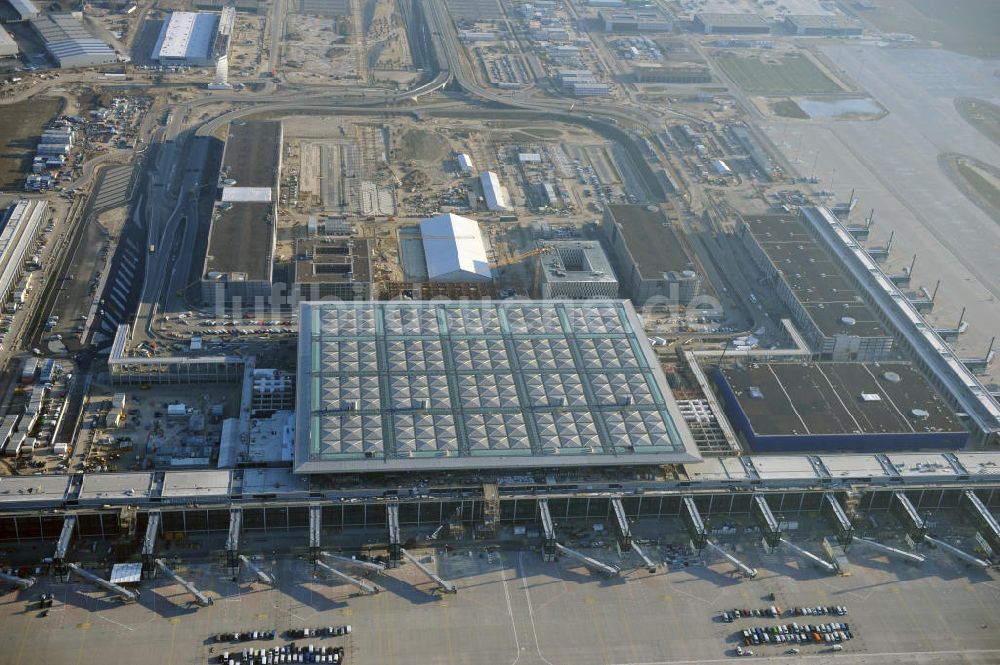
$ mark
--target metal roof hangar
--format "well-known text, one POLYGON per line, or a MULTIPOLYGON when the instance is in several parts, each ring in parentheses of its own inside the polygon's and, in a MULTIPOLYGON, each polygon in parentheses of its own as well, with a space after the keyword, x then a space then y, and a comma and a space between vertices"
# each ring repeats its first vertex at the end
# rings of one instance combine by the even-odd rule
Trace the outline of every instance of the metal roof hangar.
POLYGON ((72 14, 61 13, 57 14, 48 14, 31 20, 31 25, 43 40, 47 51, 60 68, 109 64, 118 62, 118 56, 110 46, 90 33, 79 18, 72 14))
POLYGON ((600 465, 655 465, 698 461, 695 445, 632 305, 625 300, 555 301, 303 303, 300 310, 295 469, 298 473, 344 473, 429 470, 600 465))

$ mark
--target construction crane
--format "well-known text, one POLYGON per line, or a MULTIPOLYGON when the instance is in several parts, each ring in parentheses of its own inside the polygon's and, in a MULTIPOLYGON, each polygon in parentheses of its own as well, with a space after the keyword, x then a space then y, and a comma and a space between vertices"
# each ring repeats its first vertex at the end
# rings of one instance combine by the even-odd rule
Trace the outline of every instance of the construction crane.
POLYGON ((505 258, 499 258, 491 263, 491 267, 502 267, 520 262, 532 257, 550 253, 553 248, 546 246, 542 246, 517 254, 512 255, 505 258))
MULTIPOLYGON (((520 262, 532 257, 549 253, 553 251, 551 247, 547 246, 539 246, 529 250, 503 258, 496 258, 490 262, 490 267, 502 267, 520 262)), ((462 236, 440 235, 418 235, 406 236, 407 240, 445 240, 480 239, 476 236, 468 235, 462 236)))

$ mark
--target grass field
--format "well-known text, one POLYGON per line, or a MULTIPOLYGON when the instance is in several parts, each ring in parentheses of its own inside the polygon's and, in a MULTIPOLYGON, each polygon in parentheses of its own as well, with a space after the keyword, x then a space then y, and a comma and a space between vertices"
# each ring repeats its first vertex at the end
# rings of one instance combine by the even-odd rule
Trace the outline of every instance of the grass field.
POLYGON ((32 100, 4 106, 0 106, 0 188, 7 190, 22 188, 24 179, 31 171, 31 165, 39 138, 44 127, 61 109, 61 100, 53 98, 37 98, 32 100))
POLYGON ((940 42, 947 49, 969 55, 986 58, 1000 58, 1000 41, 997 37, 1000 21, 1000 3, 995 0, 877 0, 877 10, 865 12, 865 17, 885 31, 909 33, 920 39, 940 42))
POLYGON ((809 119, 809 115, 802 110, 796 102, 790 99, 784 99, 771 103, 771 109, 774 114, 783 117, 797 119, 809 119))
POLYGON ((734 83, 747 93, 765 95, 785 95, 834 93, 843 91, 840 87, 820 70, 811 60, 802 55, 789 55, 766 58, 744 57, 731 54, 723 54, 716 59, 721 68, 734 83))
POLYGON ((984 100, 968 98, 959 98, 954 101, 956 109, 962 117, 984 135, 996 144, 1000 145, 1000 106, 984 100))
POLYGON ((945 172, 966 196, 996 221, 1000 223, 1000 170, 990 165, 965 155, 951 154, 947 154, 939 156, 939 161, 945 172))

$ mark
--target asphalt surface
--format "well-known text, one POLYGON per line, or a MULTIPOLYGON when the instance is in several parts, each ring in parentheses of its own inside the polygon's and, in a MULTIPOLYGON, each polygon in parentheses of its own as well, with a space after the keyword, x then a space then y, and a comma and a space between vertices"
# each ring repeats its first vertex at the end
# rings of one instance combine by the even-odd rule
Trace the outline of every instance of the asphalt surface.
MULTIPOLYGON (((939 50, 881 49, 874 46, 846 45, 823 48, 826 54, 889 112, 880 120, 851 120, 771 121, 763 123, 767 135, 790 158, 799 160, 799 171, 809 171, 816 162, 817 188, 834 190, 845 201, 853 188, 859 201, 858 217, 876 209, 870 245, 883 247, 890 232, 895 231, 893 256, 886 269, 896 273, 918 255, 911 289, 925 286, 932 290, 938 278, 942 283, 931 321, 943 327, 954 327, 963 306, 971 327, 956 345, 962 356, 981 356, 1000 327, 1000 272, 997 268, 997 254, 1000 249, 1000 226, 961 193, 938 166, 938 155, 949 152, 968 154, 988 163, 1000 164, 1000 147, 989 142, 954 110, 954 98, 964 96, 992 98, 1000 94, 1000 84, 990 63, 939 50)), ((992 378, 1000 376, 995 366, 992 378)))
MULTIPOLYGON (((754 581, 742 581, 731 574, 731 565, 718 562, 650 573, 632 567, 624 579, 604 580, 568 562, 543 563, 534 552, 506 550, 488 556, 479 548, 445 556, 443 551, 417 550, 418 557, 435 556, 431 567, 460 588, 456 595, 437 596, 431 584, 410 564, 371 580, 386 590, 372 597, 352 597, 353 588, 315 576, 308 561, 264 556, 257 564, 277 578, 277 588, 250 583, 247 572, 236 585, 216 562, 177 568, 215 601, 206 609, 189 608, 186 592, 161 576, 144 586, 139 603, 125 606, 78 582, 42 583, 22 594, 10 593, 0 598, 0 620, 7 645, 0 660, 9 664, 98 662, 110 665, 203 663, 226 648, 209 640, 218 631, 297 628, 352 624, 351 637, 297 641, 346 646, 348 664, 399 665, 416 662, 432 665, 652 665, 671 663, 725 663, 733 659, 737 632, 746 626, 778 624, 774 619, 745 619, 729 625, 719 619, 721 609, 768 606, 767 594, 774 592, 779 606, 847 605, 854 638, 838 655, 819 645, 802 645, 800 655, 785 656, 786 646, 756 647, 757 659, 775 663, 996 663, 1000 657, 995 620, 1000 588, 995 574, 969 573, 936 551, 919 570, 853 549, 850 576, 830 577, 781 554, 765 555, 751 545, 754 553, 745 556, 761 572, 754 581), (45 618, 27 601, 52 590, 57 602, 45 618)), ((268 551, 276 541, 244 535, 244 548, 268 551)), ((204 554, 184 542, 167 555, 204 554)), ((289 643, 279 640, 242 645, 229 650, 289 643)), ((290 532, 283 541, 307 541, 306 533, 290 532)), ((604 548, 597 555, 617 563, 617 555, 604 548)))

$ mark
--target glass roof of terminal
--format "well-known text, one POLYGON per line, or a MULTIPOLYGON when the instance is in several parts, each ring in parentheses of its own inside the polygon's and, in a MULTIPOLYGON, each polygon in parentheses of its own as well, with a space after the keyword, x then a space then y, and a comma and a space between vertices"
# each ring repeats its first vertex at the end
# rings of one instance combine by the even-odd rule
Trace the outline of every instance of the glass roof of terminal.
POLYGON ((593 464, 658 464, 693 460, 693 444, 631 303, 614 301, 549 301, 319 302, 302 304, 300 323, 296 470, 300 472, 347 472, 492 466, 547 466, 593 464))

